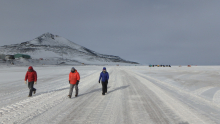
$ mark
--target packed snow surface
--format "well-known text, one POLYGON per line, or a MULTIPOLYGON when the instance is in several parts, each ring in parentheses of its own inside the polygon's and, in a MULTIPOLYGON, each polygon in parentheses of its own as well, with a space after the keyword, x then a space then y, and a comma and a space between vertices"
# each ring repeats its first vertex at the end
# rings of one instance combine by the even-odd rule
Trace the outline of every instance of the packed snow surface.
POLYGON ((86 123, 97 124, 147 124, 220 124, 220 66, 183 67, 157 67, 151 68, 144 66, 108 66, 107 69, 110 75, 107 95, 102 97, 101 86, 97 81, 103 66, 74 66, 80 74, 81 78, 79 85, 79 96, 70 99, 67 97, 69 90, 68 76, 71 66, 52 66, 34 67, 38 75, 38 84, 34 86, 38 92, 30 98, 28 96, 28 90, 27 86, 24 82, 24 77, 28 67, 11 67, 1 66, 0 71, 0 123, 6 124, 11 123, 29 123, 38 124, 49 123, 86 124, 86 123))

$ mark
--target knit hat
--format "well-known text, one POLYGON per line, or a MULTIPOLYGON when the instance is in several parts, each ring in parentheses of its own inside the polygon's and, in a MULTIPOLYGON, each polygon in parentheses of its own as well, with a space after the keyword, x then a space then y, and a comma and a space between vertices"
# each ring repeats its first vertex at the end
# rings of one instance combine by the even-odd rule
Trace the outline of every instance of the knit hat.
POLYGON ((103 70, 106 70, 106 67, 103 67, 103 70))

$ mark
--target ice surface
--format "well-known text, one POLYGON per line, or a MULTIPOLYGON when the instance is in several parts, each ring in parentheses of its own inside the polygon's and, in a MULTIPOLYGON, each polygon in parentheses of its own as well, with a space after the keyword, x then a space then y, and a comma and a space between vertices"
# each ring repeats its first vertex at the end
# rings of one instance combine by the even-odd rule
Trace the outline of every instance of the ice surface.
POLYGON ((209 124, 220 123, 220 87, 219 83, 220 77, 220 67, 218 66, 182 67, 162 68, 151 68, 144 66, 106 66, 110 75, 110 79, 108 85, 108 94, 104 96, 101 95, 101 84, 98 83, 98 79, 103 66, 74 66, 80 74, 81 78, 79 86, 79 97, 70 99, 67 97, 69 90, 68 75, 72 66, 33 66, 38 75, 38 84, 36 85, 37 93, 30 98, 27 97, 28 93, 27 85, 24 84, 24 76, 27 70, 28 66, 17 67, 5 66, 0 66, 0 123, 79 123, 86 124, 84 123, 135 124, 133 123, 146 124, 209 124))

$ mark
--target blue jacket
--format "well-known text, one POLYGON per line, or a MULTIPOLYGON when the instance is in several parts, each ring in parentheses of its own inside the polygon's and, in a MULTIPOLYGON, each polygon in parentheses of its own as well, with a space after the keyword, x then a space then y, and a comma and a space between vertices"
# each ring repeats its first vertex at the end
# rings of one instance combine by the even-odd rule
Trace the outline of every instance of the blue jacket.
POLYGON ((102 78, 102 82, 105 82, 109 80, 109 76, 108 72, 103 73, 102 71, 99 78, 99 82, 102 78))

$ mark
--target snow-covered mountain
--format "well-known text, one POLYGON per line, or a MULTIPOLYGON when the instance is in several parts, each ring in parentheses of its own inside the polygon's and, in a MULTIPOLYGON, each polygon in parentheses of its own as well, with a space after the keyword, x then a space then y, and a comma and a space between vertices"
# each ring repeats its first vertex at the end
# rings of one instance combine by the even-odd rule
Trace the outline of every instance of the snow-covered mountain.
POLYGON ((97 64, 125 63, 130 64, 138 64, 138 63, 125 60, 117 56, 100 54, 87 48, 86 48, 66 39, 57 35, 54 35, 50 33, 46 33, 34 39, 29 41, 23 42, 20 44, 7 45, 0 47, 0 54, 16 54, 18 53, 31 55, 32 59, 39 60, 39 58, 43 58, 44 60, 48 60, 53 61, 51 60, 56 60, 56 62, 70 63, 74 63, 97 64))

